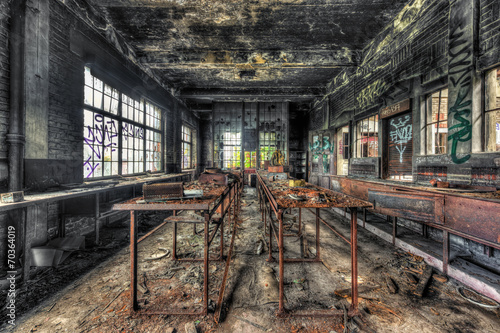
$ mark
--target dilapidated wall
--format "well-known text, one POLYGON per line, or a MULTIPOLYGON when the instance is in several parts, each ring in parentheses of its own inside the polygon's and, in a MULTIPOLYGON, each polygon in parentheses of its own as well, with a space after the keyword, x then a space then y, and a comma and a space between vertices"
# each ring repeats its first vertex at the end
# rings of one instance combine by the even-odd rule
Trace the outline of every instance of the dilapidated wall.
POLYGON ((9 96, 10 92, 10 71, 9 50, 10 9, 10 0, 1 0, 0 3, 0 191, 7 188, 8 168, 8 162, 7 158, 8 150, 8 146, 6 142, 6 134, 8 133, 9 117, 9 104, 10 100, 9 96))
MULTIPOLYGON (((198 119, 180 100, 173 96, 172 90, 140 65, 132 51, 113 28, 109 27, 99 13, 77 1, 42 0, 26 2, 23 22, 25 31, 22 37, 26 55, 18 55, 25 58, 25 65, 20 79, 24 85, 24 107, 25 145, 23 190, 28 191, 43 191, 63 184, 83 182, 84 67, 89 67, 95 76, 122 92, 134 98, 143 97, 152 102, 164 111, 165 129, 164 148, 164 168, 166 172, 180 172, 180 157, 181 123, 185 122, 198 131, 198 119)), ((57 235, 58 224, 62 211, 60 203, 54 202, 31 208, 26 216, 22 209, 0 214, 0 244, 5 244, 7 234, 4 226, 14 225, 17 233, 17 259, 30 249, 23 245, 40 246, 57 235)), ((0 5, 0 43, 6 47, 0 47, 0 185, 8 178, 7 167, 8 148, 5 143, 9 118, 9 56, 8 52, 9 22, 9 1, 1 0, 0 5)), ((66 226, 68 235, 84 234, 94 231, 93 219, 71 214, 78 204, 66 205, 66 211, 69 215, 66 226)), ((116 198, 109 196, 102 201, 128 198, 133 194, 119 192, 116 198)), ((0 262, 5 266, 6 248, 0 247, 0 262)), ((92 208, 94 198, 81 199, 81 204, 90 202, 92 208)))
MULTIPOLYGON (((413 125, 413 180, 426 183, 429 177, 436 177, 445 173, 444 178, 453 183, 481 185, 500 185, 500 169, 498 164, 499 153, 484 153, 483 143, 481 74, 486 70, 500 63, 500 30, 500 10, 498 1, 484 0, 471 1, 423 0, 412 0, 392 21, 363 51, 362 61, 359 66, 346 68, 329 83, 326 95, 316 101, 311 117, 310 130, 326 128, 336 129, 346 125, 354 126, 358 120, 377 114, 385 107, 409 99, 413 125), (447 86, 450 92, 448 126, 449 130, 447 155, 425 155, 424 134, 425 121, 422 117, 425 95, 447 86), (467 95, 463 101, 471 104, 471 111, 464 115, 459 108, 458 91, 467 95), (327 107, 329 117, 324 116, 327 107)), ((379 160, 360 159, 352 160, 357 167, 350 169, 350 175, 377 178, 383 177, 387 166, 387 153, 386 140, 388 133, 384 131, 384 121, 379 119, 379 160)), ((351 150, 356 136, 351 134, 351 150)))

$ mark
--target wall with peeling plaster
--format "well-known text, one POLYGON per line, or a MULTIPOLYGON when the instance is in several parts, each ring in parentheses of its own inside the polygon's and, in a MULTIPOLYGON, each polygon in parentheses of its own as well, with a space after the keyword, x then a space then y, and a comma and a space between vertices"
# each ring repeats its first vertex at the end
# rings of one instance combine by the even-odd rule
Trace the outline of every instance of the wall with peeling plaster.
MULTIPOLYGON (((456 66, 449 54, 456 54, 457 50, 450 53, 450 10, 460 19, 464 19, 462 14, 472 2, 455 2, 453 9, 448 0, 431 1, 427 0, 414 0, 364 49, 362 61, 355 69, 347 68, 331 80, 327 87, 327 93, 316 101, 311 116, 310 129, 316 129, 326 127, 333 129, 349 124, 355 124, 358 120, 378 113, 382 108, 410 98, 413 118, 413 172, 414 180, 425 183, 429 180, 425 177, 435 168, 444 166, 447 170, 447 180, 453 183, 480 185, 500 185, 500 169, 495 160, 499 158, 499 153, 480 153, 482 137, 480 123, 481 103, 480 72, 473 73, 472 112, 476 120, 471 129, 472 135, 466 145, 459 142, 456 158, 450 155, 453 147, 449 146, 447 155, 426 155, 421 144, 425 138, 419 129, 424 126, 421 111, 425 95, 439 88, 448 86, 448 76, 449 66, 456 66), (328 104, 329 124, 322 123, 325 104, 328 104)), ((483 71, 500 64, 500 9, 498 1, 486 0, 478 0, 472 8, 475 22, 474 32, 467 37, 467 42, 474 47, 474 56, 478 61, 473 64, 476 71, 483 71)), ((379 131, 379 156, 386 154, 383 146, 384 138, 387 134, 379 131)), ((375 172, 369 177, 376 178, 383 176, 384 161, 382 158, 380 171, 375 172)), ((455 124, 449 121, 449 128, 455 124)), ((383 128, 381 120, 378 125, 383 128)))
MULTIPOLYGON (((180 158, 168 153, 176 151, 180 155, 180 128, 183 120, 198 131, 198 120, 182 101, 173 96, 170 88, 140 66, 126 44, 104 24, 104 20, 81 1, 44 0, 37 2, 28 2, 28 10, 35 20, 26 22, 27 32, 23 38, 28 47, 29 57, 35 61, 25 68, 26 93, 26 153, 24 157, 25 176, 23 190, 42 191, 61 184, 81 183, 83 179, 83 107, 84 67, 88 65, 96 76, 120 91, 135 98, 141 96, 162 108, 165 112, 167 132, 165 146, 165 156, 166 172, 180 172, 180 158), (41 10, 31 5, 47 6, 41 10), (30 43, 42 39, 44 43, 30 43), (38 84, 44 89, 36 90, 38 84)), ((7 149, 5 142, 9 117, 9 56, 8 52, 9 22, 9 1, 0 0, 0 46, 0 50, 0 188, 7 177, 7 149)), ((35 222, 26 234, 29 244, 35 246, 44 244, 55 236, 61 212, 60 203, 51 203, 37 208, 35 222)), ((7 236, 5 226, 14 224, 19 235, 17 239, 20 255, 23 251, 24 233, 23 213, 18 210, 0 215, 0 243, 4 244, 7 236)), ((68 234, 84 234, 93 231, 94 219, 82 218, 81 213, 67 219, 68 234)), ((132 196, 132 192, 117 191, 109 195, 108 200, 118 199, 123 200, 132 196)), ((5 265, 5 248, 0 247, 0 262, 5 265)), ((66 206, 68 213, 82 204, 77 202, 66 206)), ((92 196, 84 201, 94 202, 92 196)))

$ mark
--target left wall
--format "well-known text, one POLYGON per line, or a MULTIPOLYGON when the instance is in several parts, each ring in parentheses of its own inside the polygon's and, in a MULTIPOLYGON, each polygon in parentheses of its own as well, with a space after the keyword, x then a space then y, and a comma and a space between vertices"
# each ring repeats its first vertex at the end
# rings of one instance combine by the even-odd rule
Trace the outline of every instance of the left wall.
MULTIPOLYGON (((23 34, 21 39, 25 52, 19 57, 25 65, 19 78, 23 83, 23 107, 25 138, 23 161, 24 173, 21 188, 26 191, 43 191, 63 184, 83 182, 83 136, 84 66, 90 67, 94 75, 132 98, 145 98, 163 110, 163 117, 166 121, 163 136, 163 172, 168 173, 181 172, 181 123, 187 123, 199 133, 199 119, 172 93, 172 89, 152 75, 146 68, 142 68, 132 49, 95 9, 87 6, 85 1, 75 0, 22 0, 23 34)), ((10 85, 10 75, 9 39, 11 20, 11 0, 0 0, 0 188, 0 193, 6 192, 12 170, 8 169, 9 148, 6 142, 11 104, 9 97, 10 85)), ((61 209, 57 202, 38 206, 39 214, 29 227, 33 237, 26 235, 22 212, 13 211, 0 214, 0 244, 6 244, 7 234, 3 226, 14 225, 18 231, 18 248, 17 259, 30 249, 20 244, 42 245, 55 236, 61 209), (25 237, 30 237, 27 243, 25 237)), ((78 219, 73 223, 68 221, 67 230, 74 235, 84 234, 92 230, 92 220, 78 219)), ((5 272, 6 254, 5 246, 0 246, 1 274, 5 272)))

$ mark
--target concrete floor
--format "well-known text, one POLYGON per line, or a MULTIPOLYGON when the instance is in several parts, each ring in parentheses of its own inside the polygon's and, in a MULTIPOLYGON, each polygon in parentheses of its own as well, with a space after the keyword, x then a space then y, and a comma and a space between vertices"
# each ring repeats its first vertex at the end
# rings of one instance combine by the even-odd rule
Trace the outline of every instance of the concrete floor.
MULTIPOLYGON (((453 280, 441 282, 433 278, 422 298, 412 295, 416 285, 409 281, 405 272, 411 269, 417 272, 426 266, 420 258, 397 249, 387 242, 360 228, 359 233, 359 260, 360 304, 363 311, 362 320, 344 322, 344 318, 276 318, 277 300, 277 264, 265 262, 268 256, 265 245, 261 254, 257 255, 260 239, 265 239, 254 188, 245 188, 226 293, 222 322, 218 325, 213 322, 213 316, 146 316, 129 313, 129 255, 127 247, 62 290, 58 291, 18 320, 15 328, 3 328, 9 332, 164 332, 169 331, 185 332, 185 324, 194 323, 199 332, 341 332, 345 331, 412 332, 498 332, 500 325, 500 310, 485 309, 467 301, 458 294, 457 289, 461 284, 453 280), (391 295, 386 286, 386 276, 390 277, 398 287, 397 293, 391 295)), ((303 263, 285 264, 285 282, 286 309, 315 309, 340 308, 351 300, 338 291, 350 287, 350 263, 349 246, 321 224, 321 255, 324 263, 303 263)), ((171 225, 166 225, 139 245, 139 281, 146 281, 146 288, 139 292, 139 303, 142 308, 159 309, 166 307, 195 309, 200 306, 202 286, 200 264, 172 262, 168 257, 156 260, 147 260, 162 252, 161 248, 171 249, 171 225)), ((192 227, 182 227, 178 252, 190 256, 201 254, 200 235, 193 235, 192 227)), ((224 266, 222 262, 210 262, 210 298, 216 302, 224 266)), ((322 217, 346 236, 350 226, 333 211, 321 210, 322 217)), ((303 210, 309 252, 314 254, 314 215, 303 210)), ((285 237, 286 257, 300 256, 301 242, 297 237, 285 237)), ((231 228, 226 227, 225 245, 229 245, 231 228)), ((293 231, 296 225, 290 222, 286 225, 293 231)))

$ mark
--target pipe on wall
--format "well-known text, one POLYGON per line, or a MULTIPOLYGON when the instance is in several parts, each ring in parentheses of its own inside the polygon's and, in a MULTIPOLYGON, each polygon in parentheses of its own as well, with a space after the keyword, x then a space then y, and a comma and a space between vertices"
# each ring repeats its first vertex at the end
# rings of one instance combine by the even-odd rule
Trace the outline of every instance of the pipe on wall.
POLYGON ((8 187, 9 191, 18 191, 22 189, 24 178, 24 169, 23 165, 25 140, 24 121, 24 28, 26 1, 11 1, 10 48, 10 103, 9 132, 6 137, 6 140, 9 145, 8 159, 9 165, 9 176, 8 187))

